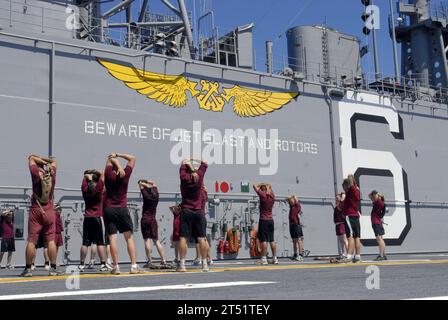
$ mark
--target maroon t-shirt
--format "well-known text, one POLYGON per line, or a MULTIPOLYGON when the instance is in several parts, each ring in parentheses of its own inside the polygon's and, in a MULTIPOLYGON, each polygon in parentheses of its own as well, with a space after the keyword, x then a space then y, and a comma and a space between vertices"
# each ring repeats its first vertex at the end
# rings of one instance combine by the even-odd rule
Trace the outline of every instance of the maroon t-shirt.
POLYGON ((208 192, 203 189, 201 189, 201 215, 202 213, 205 217, 206 212, 205 209, 206 203, 208 199, 208 192))
POLYGON ((373 206, 371 214, 371 221, 373 225, 382 225, 381 214, 381 213, 384 208, 384 203, 379 197, 373 204, 373 206))
POLYGON ((104 184, 103 180, 99 179, 94 189, 89 191, 89 183, 84 179, 83 179, 81 188, 84 201, 85 201, 85 210, 84 217, 99 217, 103 216, 103 204, 104 184))
POLYGON ((345 199, 343 203, 343 214, 346 216, 354 216, 359 217, 358 209, 360 201, 360 192, 358 188, 354 186, 353 186, 346 192, 346 195, 345 199))
POLYGON ((300 225, 300 217, 299 215, 301 211, 301 205, 299 201, 293 206, 290 206, 289 217, 289 221, 290 225, 300 225))
MULTIPOLYGON (((34 194, 41 195, 42 191, 41 179, 39 173, 39 169, 37 165, 32 165, 29 167, 31 175, 33 194, 31 200, 31 209, 37 209, 41 211, 34 194)), ((54 171, 52 178, 52 186, 50 194, 49 201, 46 205, 41 204, 44 211, 53 209, 54 205, 54 192, 56 181, 56 168, 52 168, 54 171)))
POLYGON ((9 239, 14 238, 14 220, 13 216, 10 222, 7 222, 5 217, 1 215, 0 222, 2 230, 2 238, 5 239, 9 239))
POLYGON ((334 209, 334 214, 333 219, 335 224, 340 223, 344 223, 346 221, 344 215, 343 215, 341 210, 337 207, 335 208, 334 209))
POLYGON ((260 212, 260 220, 273 220, 272 213, 272 209, 274 205, 275 201, 275 195, 274 193, 268 194, 259 189, 257 192, 258 195, 260 200, 259 210, 260 212))
POLYGON ((55 218, 56 224, 55 233, 57 234, 61 234, 63 231, 64 230, 61 217, 60 214, 56 214, 56 220, 55 218))
POLYGON ((182 200, 181 206, 184 208, 187 208, 195 210, 201 210, 202 206, 201 191, 203 184, 204 177, 208 166, 204 163, 201 163, 200 167, 198 168, 197 173, 199 176, 198 182, 195 183, 191 178, 191 174, 187 172, 186 164, 182 164, 179 172, 181 184, 180 185, 182 200))
POLYGON ((119 208, 127 208, 127 196, 128 186, 131 174, 133 170, 128 164, 124 170, 125 172, 125 177, 121 178, 116 173, 113 169, 112 165, 107 165, 105 171, 105 177, 106 195, 104 207, 119 208))
POLYGON ((152 191, 150 191, 146 188, 141 189, 141 191, 143 199, 143 208, 142 219, 147 219, 152 220, 156 219, 156 212, 159 201, 159 197, 158 188, 156 187, 152 187, 152 191))

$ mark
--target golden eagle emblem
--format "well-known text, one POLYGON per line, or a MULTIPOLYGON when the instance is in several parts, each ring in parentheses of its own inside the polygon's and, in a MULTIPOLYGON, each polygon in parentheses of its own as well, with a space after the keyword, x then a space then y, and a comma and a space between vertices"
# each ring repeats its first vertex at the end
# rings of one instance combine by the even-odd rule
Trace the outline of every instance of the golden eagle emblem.
POLYGON ((178 108, 185 107, 187 100, 187 93, 190 92, 192 98, 196 98, 200 108, 207 111, 222 112, 225 102, 230 103, 233 99, 233 110, 239 117, 255 117, 267 114, 280 109, 285 105, 298 96, 299 92, 275 92, 251 89, 246 88, 236 85, 231 88, 223 88, 224 93, 220 93, 220 84, 217 82, 212 82, 205 80, 201 80, 200 83, 188 80, 185 76, 181 75, 174 76, 155 73, 138 69, 134 67, 127 66, 114 63, 100 59, 97 59, 100 64, 107 69, 110 74, 115 78, 121 81, 128 87, 147 97, 163 104, 178 108), (199 90, 196 88, 200 85, 199 90))

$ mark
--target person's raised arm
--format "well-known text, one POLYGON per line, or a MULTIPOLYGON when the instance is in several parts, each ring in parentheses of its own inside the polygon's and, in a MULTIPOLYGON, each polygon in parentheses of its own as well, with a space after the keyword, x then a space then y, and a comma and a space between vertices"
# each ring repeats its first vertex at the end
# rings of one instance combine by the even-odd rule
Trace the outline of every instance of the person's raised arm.
POLYGON ((127 161, 127 165, 132 168, 136 167, 135 166, 136 158, 135 156, 130 154, 126 154, 116 153, 117 157, 119 157, 125 159, 127 161))
POLYGON ((190 175, 187 171, 187 165, 186 163, 182 163, 179 170, 179 174, 181 181, 188 182, 190 181, 190 175))
POLYGON ((258 193, 260 189, 260 185, 256 183, 253 183, 253 188, 256 193, 258 193))
POLYGON ((200 165, 197 171, 201 178, 203 178, 208 167, 208 165, 206 161, 201 160, 200 165))
POLYGON ((35 155, 30 155, 28 158, 29 166, 36 165, 41 165, 41 166, 45 165, 49 163, 48 159, 45 159, 39 156, 35 155))
POLYGON ((88 193, 88 179, 86 177, 86 175, 85 175, 83 180, 82 181, 81 189, 83 193, 88 193))
POLYGON ((112 165, 116 168, 118 173, 119 173, 120 178, 126 177, 125 176, 126 174, 122 166, 121 165, 120 161, 116 158, 111 158, 110 160, 112 165))

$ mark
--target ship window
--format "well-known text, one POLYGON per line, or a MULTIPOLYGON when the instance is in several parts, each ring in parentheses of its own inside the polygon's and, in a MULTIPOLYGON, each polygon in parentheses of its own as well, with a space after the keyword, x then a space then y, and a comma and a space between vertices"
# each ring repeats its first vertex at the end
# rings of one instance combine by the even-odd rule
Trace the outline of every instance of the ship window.
POLYGON ((436 78, 439 79, 441 78, 441 73, 439 72, 436 73, 436 78))
POLYGON ((440 83, 437 83, 437 87, 441 88, 442 87, 442 83, 438 82, 440 83))
POLYGON ((434 64, 434 68, 439 68, 440 66, 440 62, 438 61, 437 60, 434 64))
POLYGON ((413 72, 412 70, 408 70, 408 73, 407 71, 408 76, 412 76, 413 72))
POLYGON ((412 48, 409 47, 407 50, 407 53, 410 54, 412 53, 412 48))
POLYGON ((439 51, 438 50, 437 48, 433 48, 433 50, 435 53, 439 51))

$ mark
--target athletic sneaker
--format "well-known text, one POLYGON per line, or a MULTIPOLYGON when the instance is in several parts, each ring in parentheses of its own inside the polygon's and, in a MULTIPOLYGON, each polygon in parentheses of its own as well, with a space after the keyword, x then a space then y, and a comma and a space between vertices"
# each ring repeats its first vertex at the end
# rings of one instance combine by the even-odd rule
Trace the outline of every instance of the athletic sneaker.
POLYGON ((294 261, 303 262, 304 260, 302 256, 295 256, 297 257, 293 257, 292 260, 294 261))
POLYGON ((79 272, 84 272, 85 270, 85 265, 79 265, 78 268, 79 272))
POLYGON ((87 268, 88 269, 94 269, 95 264, 95 260, 91 260, 88 265, 87 268))
POLYGON ((210 270, 208 266, 208 264, 203 264, 202 268, 202 272, 209 272, 210 270))
POLYGON ((136 265, 137 266, 131 266, 130 273, 131 274, 136 274, 143 273, 144 271, 140 266, 136 265))
POLYGON ((49 276, 58 276, 62 274, 62 272, 56 268, 51 267, 49 271, 49 276))
POLYGON ((15 269, 14 268, 14 266, 10 264, 7 264, 6 267, 6 269, 11 270, 15 269))
POLYGON ((209 265, 213 265, 214 263, 212 259, 208 259, 208 263, 209 265))
POLYGON ((385 261, 388 260, 387 256, 385 255, 384 254, 383 258, 385 261))
POLYGON ((116 275, 117 275, 121 274, 120 270, 118 266, 114 266, 111 271, 111 274, 116 275))
POLYGON ((99 271, 103 272, 110 271, 113 269, 112 267, 107 265, 108 264, 102 264, 100 267, 99 271))
POLYGON ((50 271, 51 267, 49 264, 45 264, 44 268, 46 271, 50 271))
POLYGON ((255 264, 260 265, 268 265, 268 261, 263 259, 260 259, 256 261, 255 264))
POLYGON ((376 261, 378 262, 387 260, 387 259, 384 255, 384 257, 380 255, 378 256, 376 256, 378 257, 373 260, 376 261))
POLYGON ((279 263, 278 258, 276 257, 274 257, 270 262, 275 265, 278 265, 279 263))
POLYGON ((147 261, 143 266, 143 268, 150 269, 152 265, 152 262, 147 261))
POLYGON ((308 257, 310 253, 310 250, 304 250, 303 253, 303 257, 308 257))
POLYGON ((31 269, 25 268, 20 275, 20 277, 32 277, 31 269))
POLYGON ((36 267, 33 263, 31 266, 31 271, 33 271, 37 268, 36 267))
POLYGON ((185 267, 185 265, 179 263, 178 268, 177 266, 176 272, 186 272, 187 270, 185 267))
POLYGON ((355 257, 357 256, 354 257, 352 262, 354 263, 358 263, 362 262, 361 257, 355 257))
POLYGON ((196 258, 193 262, 192 264, 193 266, 197 266, 201 265, 201 261, 200 260, 196 258))

